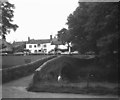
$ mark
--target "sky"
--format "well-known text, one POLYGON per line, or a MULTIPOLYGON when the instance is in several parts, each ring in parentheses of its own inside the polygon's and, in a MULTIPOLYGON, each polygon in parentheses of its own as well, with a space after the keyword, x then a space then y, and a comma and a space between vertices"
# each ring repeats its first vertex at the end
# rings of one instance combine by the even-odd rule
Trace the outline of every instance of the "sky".
POLYGON ((49 39, 51 34, 52 35, 55 36, 56 33, 57 35, 57 31, 58 31, 64 27, 67 28, 68 26, 66 25, 67 19, 67 18, 71 12, 72 14, 73 12, 78 6, 78 1, 80 0, 9 0, 9 2, 15 4, 14 15, 14 19, 13 17, 14 22, 12 22, 16 24, 20 27, 14 32, 15 31, 11 31, 11 33, 6 36, 6 38, 8 42, 19 41, 24 41, 28 39, 29 36, 32 39, 49 39))

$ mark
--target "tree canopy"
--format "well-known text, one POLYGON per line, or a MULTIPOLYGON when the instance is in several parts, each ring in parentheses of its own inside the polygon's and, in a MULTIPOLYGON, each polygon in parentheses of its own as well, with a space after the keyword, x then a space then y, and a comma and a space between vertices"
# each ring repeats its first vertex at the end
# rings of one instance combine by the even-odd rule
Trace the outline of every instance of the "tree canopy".
MULTIPOLYGON (((100 56, 106 56, 109 58, 113 58, 114 60, 114 55, 118 54, 118 43, 119 35, 120 31, 118 25, 119 27, 120 19, 119 21, 120 16, 119 11, 118 5, 119 6, 117 2, 80 2, 79 5, 73 13, 68 16, 67 20, 68 30, 67 28, 68 33, 66 37, 68 38, 68 36, 71 37, 69 41, 73 44, 73 48, 75 48, 81 53, 85 53, 91 51, 100 56)), ((66 31, 66 29, 63 29, 58 32, 59 37, 61 33, 63 38, 61 38, 62 40, 67 42, 69 40, 64 39, 65 37, 64 35, 66 31)))
POLYGON ((69 30, 65 29, 67 28, 61 28, 63 29, 59 30, 57 35, 59 40, 63 42, 63 44, 70 43, 71 41, 71 35, 69 34, 69 30))
MULTIPOLYGON (((69 15, 67 25, 68 23, 69 28, 73 30, 72 31, 70 34, 72 34, 74 36, 73 43, 77 44, 80 51, 89 51, 91 50, 96 52, 97 53, 99 52, 100 48, 106 47, 109 48, 108 45, 113 45, 113 44, 117 46, 117 41, 114 40, 118 40, 118 32, 119 34, 118 25, 118 17, 119 19, 118 10, 118 4, 116 3, 107 3, 101 2, 103 3, 80 3, 79 8, 78 6, 74 13, 69 15), (106 41, 106 45, 105 47, 105 43, 106 41)), ((115 51, 115 48, 114 49, 115 51)))
POLYGON ((5 34, 6 36, 9 32, 10 34, 10 31, 11 29, 15 31, 17 31, 15 30, 19 27, 17 26, 19 25, 13 24, 13 20, 12 19, 14 16, 13 12, 14 13, 13 9, 15 8, 14 4, 12 4, 8 2, 4 2, 0 3, 0 14, 1 12, 0 20, 1 18, 0 25, 0 31, 1 29, 0 34, 4 40, 5 38, 5 34))

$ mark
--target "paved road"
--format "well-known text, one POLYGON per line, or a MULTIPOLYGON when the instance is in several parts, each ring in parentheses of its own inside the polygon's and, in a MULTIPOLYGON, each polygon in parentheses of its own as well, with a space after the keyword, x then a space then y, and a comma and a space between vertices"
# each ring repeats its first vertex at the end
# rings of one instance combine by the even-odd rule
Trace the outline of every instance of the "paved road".
POLYGON ((33 76, 34 75, 30 75, 30 76, 25 77, 18 80, 13 81, 5 84, 2 85, 4 86, 0 86, 1 89, 2 87, 2 98, 117 98, 115 95, 114 97, 109 95, 107 96, 95 96, 87 95, 75 94, 55 93, 40 93, 42 92, 38 93, 30 92, 26 91, 25 87, 26 88, 27 87, 31 80, 33 76))

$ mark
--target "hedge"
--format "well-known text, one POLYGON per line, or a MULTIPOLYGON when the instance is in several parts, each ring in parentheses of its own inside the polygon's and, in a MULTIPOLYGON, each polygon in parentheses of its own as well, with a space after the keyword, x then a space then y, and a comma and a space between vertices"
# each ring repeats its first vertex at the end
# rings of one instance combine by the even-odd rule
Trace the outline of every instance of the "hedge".
POLYGON ((17 79, 31 74, 40 66, 45 62, 48 60, 52 59, 53 58, 57 56, 48 56, 50 57, 46 57, 33 62, 27 64, 15 66, 10 68, 3 69, 2 72, 2 83, 4 83, 17 79))

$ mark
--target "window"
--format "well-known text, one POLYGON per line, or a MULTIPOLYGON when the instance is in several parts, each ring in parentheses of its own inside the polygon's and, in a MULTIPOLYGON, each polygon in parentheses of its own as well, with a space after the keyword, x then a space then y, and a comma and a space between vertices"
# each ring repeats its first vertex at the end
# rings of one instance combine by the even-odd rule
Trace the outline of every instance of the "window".
POLYGON ((40 47, 40 44, 37 44, 38 47, 40 47))
POLYGON ((46 47, 46 44, 44 44, 44 47, 46 47))
POLYGON ((47 49, 44 49, 44 52, 47 52, 47 49))
POLYGON ((37 53, 37 50, 36 50, 33 52, 37 53))
POLYGON ((32 45, 29 45, 29 48, 32 48, 32 45))
POLYGON ((36 45, 33 46, 36 48, 36 45))
POLYGON ((38 51, 41 52, 41 50, 38 51))

